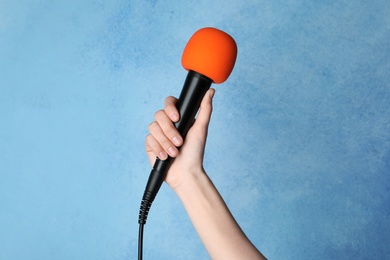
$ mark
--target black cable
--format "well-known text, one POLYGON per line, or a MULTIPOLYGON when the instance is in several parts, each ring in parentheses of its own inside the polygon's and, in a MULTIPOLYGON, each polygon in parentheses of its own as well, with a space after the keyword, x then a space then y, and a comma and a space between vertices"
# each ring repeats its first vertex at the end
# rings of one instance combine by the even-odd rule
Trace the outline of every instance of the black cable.
POLYGON ((138 260, 142 260, 143 254, 143 236, 144 224, 141 224, 140 222, 139 226, 139 230, 138 245, 138 260))
POLYGON ((143 256, 143 238, 144 226, 146 223, 147 218, 149 211, 149 210, 154 199, 154 197, 150 197, 150 193, 146 192, 145 193, 142 199, 139 213, 139 217, 138 221, 139 225, 138 247, 138 260, 142 260, 143 256))
POLYGON ((143 240, 144 226, 146 222, 150 208, 155 197, 155 194, 151 193, 146 190, 145 190, 144 194, 142 198, 139 213, 139 217, 138 221, 139 225, 138 246, 138 260, 142 260, 143 256, 143 240))

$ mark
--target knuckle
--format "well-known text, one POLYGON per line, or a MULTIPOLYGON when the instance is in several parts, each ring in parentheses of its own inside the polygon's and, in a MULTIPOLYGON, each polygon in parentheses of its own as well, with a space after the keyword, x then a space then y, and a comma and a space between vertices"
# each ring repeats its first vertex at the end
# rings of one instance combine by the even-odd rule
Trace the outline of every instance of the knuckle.
POLYGON ((172 96, 167 96, 169 97, 166 97, 164 104, 167 105, 173 103, 175 102, 173 101, 177 99, 176 98, 172 96))
POLYGON ((154 138, 150 135, 152 134, 148 134, 145 139, 145 144, 146 146, 150 145, 150 144, 152 140, 150 139, 154 138))
POLYGON ((155 121, 151 122, 148 126, 148 128, 149 132, 153 132, 157 125, 157 123, 158 122, 155 121))
POLYGON ((157 110, 159 111, 155 112, 154 116, 155 120, 157 120, 161 118, 165 112, 163 111, 165 110, 157 110))
POLYGON ((146 136, 145 142, 145 146, 147 150, 152 150, 154 145, 155 141, 154 137, 150 134, 146 136))
POLYGON ((146 137, 145 144, 145 148, 147 152, 151 152, 152 151, 156 153, 160 149, 158 143, 155 138, 151 135, 149 135, 146 137))
POLYGON ((171 96, 170 96, 168 97, 167 97, 164 104, 164 108, 165 110, 168 109, 174 109, 176 108, 175 104, 177 103, 177 99, 175 97, 171 96))

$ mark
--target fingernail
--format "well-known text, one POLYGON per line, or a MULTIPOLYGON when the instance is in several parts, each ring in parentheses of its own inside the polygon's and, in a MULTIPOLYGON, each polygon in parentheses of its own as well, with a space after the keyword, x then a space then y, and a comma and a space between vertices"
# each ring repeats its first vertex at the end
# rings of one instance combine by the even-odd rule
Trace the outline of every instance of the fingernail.
POLYGON ((176 149, 172 148, 174 147, 169 147, 168 150, 169 155, 172 157, 174 157, 176 154, 176 149))
POLYGON ((181 138, 178 137, 178 136, 174 136, 176 137, 173 137, 172 142, 173 140, 173 143, 177 146, 181 145, 181 138))
POLYGON ((158 156, 161 160, 163 160, 167 159, 167 154, 164 152, 160 152, 158 156))
POLYGON ((179 115, 178 114, 173 112, 172 114, 171 112, 171 119, 176 122, 178 119, 179 121, 179 115))
POLYGON ((212 88, 209 94, 210 98, 212 99, 215 93, 215 90, 213 89, 212 88))

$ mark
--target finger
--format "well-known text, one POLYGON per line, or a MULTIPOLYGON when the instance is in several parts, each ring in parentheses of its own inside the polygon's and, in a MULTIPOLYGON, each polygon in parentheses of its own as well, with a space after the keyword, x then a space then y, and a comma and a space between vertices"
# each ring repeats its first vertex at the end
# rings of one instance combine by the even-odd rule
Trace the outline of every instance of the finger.
POLYGON ((164 102, 164 111, 173 122, 177 122, 180 118, 179 112, 178 111, 176 107, 176 105, 178 101, 178 99, 172 96, 170 96, 166 98, 164 102))
POLYGON ((148 129, 150 133, 156 140, 166 153, 172 157, 176 157, 178 153, 178 149, 176 147, 169 139, 164 133, 159 124, 155 121, 149 125, 148 129))
POLYGON ((157 157, 162 160, 168 159, 167 158, 167 154, 156 139, 150 134, 148 135, 147 136, 145 142, 146 152, 149 158, 151 164, 155 163, 154 162, 155 157, 157 157))
POLYGON ((178 146, 182 145, 183 141, 181 136, 177 129, 175 127, 171 120, 165 112, 164 110, 160 110, 155 113, 155 119, 164 133, 167 138, 176 146, 178 147, 178 146))
POLYGON ((212 106, 212 99, 214 95, 216 89, 210 88, 206 93, 201 103, 199 112, 195 122, 194 127, 197 127, 203 133, 207 133, 207 131, 211 116, 213 107, 212 106))

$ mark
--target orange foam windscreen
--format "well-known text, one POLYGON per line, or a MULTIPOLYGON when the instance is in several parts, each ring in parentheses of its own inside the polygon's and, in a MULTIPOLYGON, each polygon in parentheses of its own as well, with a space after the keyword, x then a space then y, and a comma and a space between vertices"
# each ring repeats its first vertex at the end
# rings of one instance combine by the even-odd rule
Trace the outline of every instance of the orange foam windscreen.
POLYGON ((194 33, 185 47, 182 57, 182 66, 187 70, 192 70, 197 72, 210 78, 213 82, 218 84, 224 82, 229 76, 233 69, 237 54, 237 45, 233 38, 228 34, 215 28, 207 27, 208 28, 203 28, 194 33))

